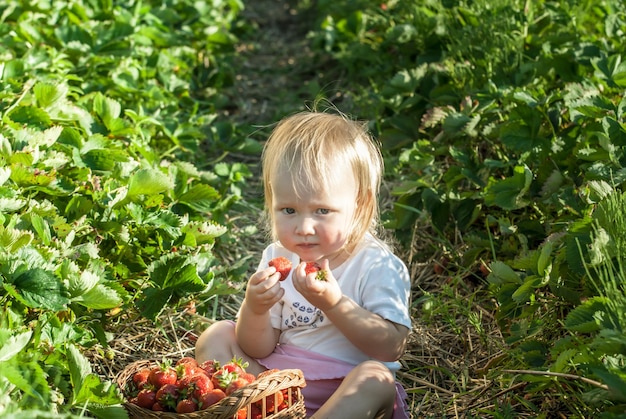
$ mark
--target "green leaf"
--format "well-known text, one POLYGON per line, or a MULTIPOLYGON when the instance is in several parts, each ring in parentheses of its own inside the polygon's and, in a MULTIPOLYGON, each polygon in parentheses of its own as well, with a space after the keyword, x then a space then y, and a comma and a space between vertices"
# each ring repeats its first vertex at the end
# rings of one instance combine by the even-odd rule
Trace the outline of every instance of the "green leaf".
POLYGON ((32 331, 28 331, 16 335, 10 336, 10 338, 3 342, 0 348, 0 362, 8 361, 15 356, 26 347, 32 335, 32 331))
POLYGON ((206 284, 198 274, 196 265, 191 263, 187 257, 181 256, 168 256, 154 263, 150 268, 150 280, 154 286, 144 290, 142 299, 139 303, 142 314, 148 318, 155 319, 167 303, 171 300, 180 298, 189 294, 202 291, 206 288, 206 284))
POLYGON ((485 204, 489 206, 497 206, 506 210, 513 210, 521 208, 529 204, 523 198, 529 189, 532 181, 533 175, 530 169, 526 166, 515 166, 513 176, 500 180, 491 178, 485 189, 485 204))
MULTIPOLYGON (((30 362, 20 362, 18 366, 15 362, 3 363, 1 368, 2 376, 24 393, 20 402, 21 404, 26 406, 47 405, 50 394, 50 387, 46 379, 46 374, 37 362, 32 361, 30 362)), ((24 416, 20 415, 16 417, 22 418, 24 416)))
POLYGON ((83 271, 80 275, 70 275, 68 282, 68 290, 69 294, 73 297, 77 297, 82 295, 89 291, 96 286, 100 279, 97 275, 91 272, 87 271, 83 271))
POLYGON ((32 88, 39 106, 45 109, 55 106, 67 96, 68 91, 68 87, 66 83, 57 84, 45 83, 39 82, 32 88))
POLYGON ((551 242, 547 242, 541 247, 541 251, 538 259, 537 266, 538 274, 543 277, 544 277, 550 273, 552 263, 551 261, 551 257, 553 246, 551 242))
POLYGON ((172 190, 174 188, 174 184, 172 180, 168 175, 157 169, 147 168, 137 170, 130 178, 129 185, 128 195, 132 197, 140 195, 153 195, 172 190))
POLYGON ((216 237, 217 237, 227 232, 227 228, 217 224, 213 222, 191 222, 183 227, 182 232, 188 234, 192 235, 194 237, 195 245, 199 245, 205 243, 212 243, 216 237))
POLYGON ((122 300, 118 294, 114 289, 108 287, 101 283, 99 283, 88 291, 72 300, 86 307, 93 309, 110 309, 119 306, 122 302, 122 300))
POLYGON ((490 282, 496 284, 509 283, 520 284, 523 282, 519 276, 511 267, 504 263, 499 261, 495 261, 490 264, 491 271, 488 277, 490 282))
POLYGON ((121 107, 120 103, 113 99, 106 97, 98 92, 94 98, 94 110, 104 123, 108 126, 110 122, 114 119, 119 118, 121 111, 121 107))
POLYGON ((588 333, 600 330, 600 320, 606 312, 607 308, 606 304, 607 302, 604 297, 593 297, 578 306, 567 315, 564 324, 566 329, 572 331, 583 333, 588 333))
POLYGON ((30 216, 32 225, 39 237, 45 245, 49 245, 51 240, 51 235, 48 223, 42 217, 35 213, 31 213, 30 216))
POLYGON ((112 171, 115 167, 116 163, 128 161, 128 155, 120 150, 106 149, 91 149, 81 156, 82 160, 86 166, 94 170, 107 171, 112 171))
POLYGON ((541 277, 534 275, 532 275, 525 278, 521 286, 513 293, 512 298, 518 303, 523 303, 529 301, 531 296, 534 294, 535 290, 541 286, 543 281, 541 277))
POLYGON ((220 197, 219 192, 209 185, 203 184, 197 184, 179 197, 178 201, 199 212, 211 212, 219 201, 220 197))
POLYGON ((92 372, 88 359, 82 355, 76 346, 68 342, 67 349, 68 366, 70 373, 70 379, 74 390, 72 404, 76 403, 76 398, 79 392, 80 393, 83 386, 84 379, 92 372))
POLYGON ((64 294, 64 289, 60 280, 51 272, 39 268, 35 268, 27 271, 18 276, 13 282, 13 284, 23 297, 28 306, 34 308, 43 308, 58 311, 63 310, 70 301, 64 294))
POLYGON ((626 402, 626 380, 619 375, 606 370, 605 368, 592 367, 591 369, 595 375, 601 379, 609 388, 609 392, 612 399, 621 401, 622 402, 626 402))
POLYGON ((11 111, 8 116, 11 120, 19 124, 27 124, 32 127, 37 127, 41 129, 48 128, 52 123, 50 116, 47 112, 39 108, 32 106, 20 106, 11 111))

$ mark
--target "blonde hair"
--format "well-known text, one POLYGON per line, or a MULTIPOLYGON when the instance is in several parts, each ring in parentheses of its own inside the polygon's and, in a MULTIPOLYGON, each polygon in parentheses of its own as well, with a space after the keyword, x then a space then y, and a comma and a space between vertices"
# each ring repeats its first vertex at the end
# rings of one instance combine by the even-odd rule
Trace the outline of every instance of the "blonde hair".
POLYGON ((351 169, 357 186, 357 207, 350 234, 344 247, 350 252, 368 231, 375 235, 379 216, 378 197, 383 171, 383 161, 379 148, 367 131, 364 125, 351 120, 344 115, 319 112, 301 112, 281 120, 271 134, 264 147, 262 158, 266 221, 275 241, 272 182, 280 171, 287 170, 293 174, 294 191, 310 188, 315 192, 331 190, 333 184, 339 181, 337 174, 340 170, 351 169))

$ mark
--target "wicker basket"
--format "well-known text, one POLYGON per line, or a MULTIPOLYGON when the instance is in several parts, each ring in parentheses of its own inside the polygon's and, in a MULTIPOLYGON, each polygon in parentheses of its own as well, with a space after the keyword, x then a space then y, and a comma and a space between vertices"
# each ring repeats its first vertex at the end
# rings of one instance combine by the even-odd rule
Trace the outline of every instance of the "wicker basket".
MULTIPOLYGON (((217 403, 204 410, 188 413, 163 412, 146 409, 129 402, 123 403, 131 418, 161 418, 184 419, 232 419, 240 409, 248 408, 248 418, 250 418, 250 405, 255 402, 284 389, 292 389, 286 399, 289 407, 272 414, 262 416, 266 419, 306 418, 306 411, 303 396, 300 389, 306 385, 301 371, 297 369, 286 369, 268 375, 257 380, 247 386, 237 390, 217 403)), ((116 376, 116 382, 125 395, 127 386, 132 380, 134 373, 145 367, 150 367, 157 364, 157 360, 141 360, 131 364, 116 376)))

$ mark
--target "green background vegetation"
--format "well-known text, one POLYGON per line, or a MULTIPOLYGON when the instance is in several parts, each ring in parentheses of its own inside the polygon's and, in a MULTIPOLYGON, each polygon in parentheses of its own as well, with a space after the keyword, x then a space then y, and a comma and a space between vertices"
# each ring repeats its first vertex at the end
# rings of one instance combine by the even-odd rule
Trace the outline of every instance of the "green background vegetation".
MULTIPOLYGON (((626 5, 619 0, 535 1, 392 0, 385 2, 292 1, 287 4, 307 25, 296 41, 306 45, 308 69, 293 76, 301 88, 252 124, 244 114, 246 95, 233 98, 233 87, 241 71, 242 42, 263 35, 248 17, 246 1, 39 1, 9 1, 0 6, 0 407, 2 417, 126 417, 111 377, 98 376, 85 352, 97 348, 106 353, 117 311, 132 312, 151 321, 194 300, 198 310, 211 318, 223 298, 239 292, 257 259, 249 244, 262 233, 238 214, 258 214, 260 203, 257 162, 267 126, 309 103, 332 102, 342 111, 368 122, 387 159, 383 219, 414 274, 423 265, 435 273, 440 288, 427 287, 415 276, 413 310, 423 328, 446 323, 452 331, 464 317, 487 347, 486 323, 497 326, 501 353, 472 374, 503 391, 490 399, 493 403, 465 411, 466 417, 557 417, 625 417, 626 404, 626 217, 626 155, 626 61, 626 5), (237 255, 226 264, 225 253, 237 255)), ((428 389, 408 385, 414 411, 421 416, 442 417, 452 404, 441 402, 439 411, 421 411, 419 400, 428 389)), ((404 368, 416 375, 428 367, 406 359, 404 368)), ((462 394, 468 383, 459 383, 453 393, 462 394)))

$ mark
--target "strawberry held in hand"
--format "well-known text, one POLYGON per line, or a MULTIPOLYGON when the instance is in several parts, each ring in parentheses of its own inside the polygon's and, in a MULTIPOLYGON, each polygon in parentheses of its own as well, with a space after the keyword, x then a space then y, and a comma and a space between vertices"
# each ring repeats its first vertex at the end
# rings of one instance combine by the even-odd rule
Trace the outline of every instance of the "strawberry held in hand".
POLYGON ((306 275, 310 274, 311 273, 317 272, 316 278, 317 280, 326 281, 326 272, 320 268, 318 264, 315 262, 307 262, 305 267, 305 271, 306 275))
POLYGON ((277 257, 269 261, 268 265, 275 267, 276 271, 281 274, 279 280, 282 281, 286 279, 292 269, 292 265, 290 260, 285 257, 277 257))

